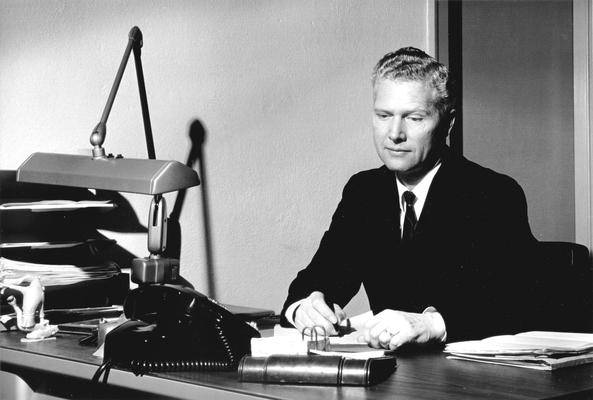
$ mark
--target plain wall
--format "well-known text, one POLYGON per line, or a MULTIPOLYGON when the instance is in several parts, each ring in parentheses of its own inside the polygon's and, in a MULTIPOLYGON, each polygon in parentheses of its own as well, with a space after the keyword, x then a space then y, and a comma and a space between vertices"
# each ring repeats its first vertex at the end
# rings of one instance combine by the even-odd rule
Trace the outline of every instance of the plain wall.
POLYGON ((484 165, 514 177, 525 190, 532 230, 537 239, 551 241, 575 241, 575 212, 573 57, 572 2, 564 0, 535 1, 531 0, 502 1, 498 0, 462 1, 463 117, 463 145, 464 155, 484 165))
MULTIPOLYGON (((196 288, 224 302, 269 308, 279 311, 291 280, 310 260, 340 198, 343 185, 355 171, 381 165, 372 146, 370 69, 384 53, 403 46, 430 47, 429 1, 406 0, 364 1, 29 1, 4 0, 0 2, 0 169, 16 169, 33 151, 90 154, 89 137, 102 112, 132 26, 138 25, 145 36, 142 57, 157 158, 186 161, 190 147, 189 126, 198 119, 206 130, 204 157, 212 250, 212 286, 208 285, 201 187, 188 189, 181 215, 182 238, 181 272, 196 288)), ((146 158, 142 120, 134 67, 130 60, 108 122, 105 146, 107 152, 133 158, 146 158)), ((145 234, 108 234, 138 256, 147 256, 145 234)), ((149 196, 127 195, 143 224, 147 221, 149 196)), ((165 196, 172 210, 175 194, 165 196)), ((365 301, 359 301, 356 310, 364 308, 365 301)))

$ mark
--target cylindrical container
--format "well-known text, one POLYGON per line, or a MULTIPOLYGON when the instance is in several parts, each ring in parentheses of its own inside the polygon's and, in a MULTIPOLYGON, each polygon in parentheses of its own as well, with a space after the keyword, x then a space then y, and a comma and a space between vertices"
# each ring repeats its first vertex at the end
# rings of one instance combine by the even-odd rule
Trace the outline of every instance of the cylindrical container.
POLYGON ((384 378, 391 374, 395 369, 396 364, 395 357, 383 357, 379 359, 352 359, 339 356, 297 355, 272 355, 267 357, 258 357, 246 356, 242 358, 238 368, 239 380, 246 382, 281 383, 290 384, 321 385, 360 385, 364 386, 376 383, 370 371, 377 369, 371 367, 373 362, 381 364, 380 378, 384 378))

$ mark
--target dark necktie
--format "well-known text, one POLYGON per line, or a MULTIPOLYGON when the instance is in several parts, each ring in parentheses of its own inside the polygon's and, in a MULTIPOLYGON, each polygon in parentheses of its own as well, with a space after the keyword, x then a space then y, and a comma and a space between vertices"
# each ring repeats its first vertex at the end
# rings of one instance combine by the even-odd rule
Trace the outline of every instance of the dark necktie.
POLYGON ((410 191, 404 191, 403 196, 406 206, 405 216, 404 220, 402 241, 408 241, 413 239, 414 234, 414 230, 416 226, 417 220, 415 212, 413 206, 416 200, 416 196, 410 191))

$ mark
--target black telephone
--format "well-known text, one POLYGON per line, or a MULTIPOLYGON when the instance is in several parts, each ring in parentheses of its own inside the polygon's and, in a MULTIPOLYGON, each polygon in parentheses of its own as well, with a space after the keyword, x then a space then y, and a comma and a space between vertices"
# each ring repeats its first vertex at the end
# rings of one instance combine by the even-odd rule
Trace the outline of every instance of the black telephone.
POLYGON ((129 320, 110 331, 105 337, 104 362, 92 379, 97 382, 101 374, 105 372, 103 382, 106 382, 110 366, 116 366, 128 369, 138 375, 150 372, 171 371, 236 370, 240 359, 245 355, 250 353, 250 338, 261 336, 257 330, 208 297, 188 287, 171 284, 146 284, 130 291, 124 303, 124 313, 129 320))

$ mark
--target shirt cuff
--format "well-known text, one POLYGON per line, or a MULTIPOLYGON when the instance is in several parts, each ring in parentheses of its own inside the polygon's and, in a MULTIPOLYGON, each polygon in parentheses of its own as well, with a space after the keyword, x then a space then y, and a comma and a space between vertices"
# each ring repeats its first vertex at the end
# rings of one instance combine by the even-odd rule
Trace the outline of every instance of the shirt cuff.
POLYGON ((302 303, 305 299, 301 299, 301 300, 295 302, 290 305, 287 309, 285 313, 285 316, 286 320, 296 327, 296 325, 294 321, 294 315, 296 310, 302 303))
POLYGON ((421 313, 426 315, 429 319, 431 324, 432 330, 435 334, 434 340, 444 343, 447 339, 447 335, 446 326, 444 319, 441 314, 437 311, 435 307, 429 306, 421 313))

